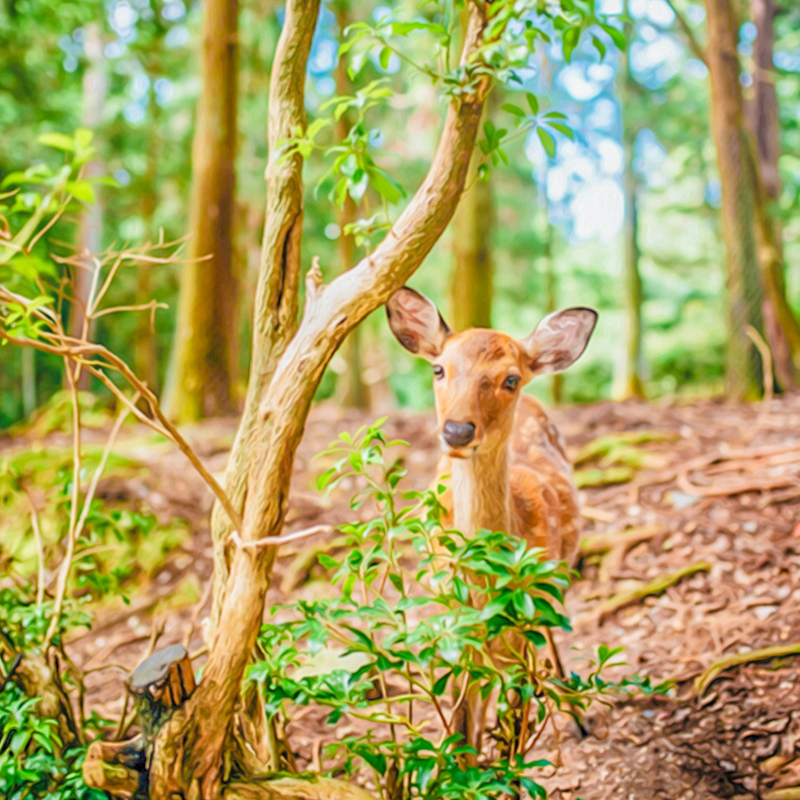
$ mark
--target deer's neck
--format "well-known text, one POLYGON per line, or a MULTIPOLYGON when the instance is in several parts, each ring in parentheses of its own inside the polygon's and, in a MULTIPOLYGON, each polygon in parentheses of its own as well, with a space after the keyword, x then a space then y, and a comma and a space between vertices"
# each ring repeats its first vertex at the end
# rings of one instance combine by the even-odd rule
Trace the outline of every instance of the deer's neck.
POLYGON ((480 528, 511 533, 510 493, 508 479, 508 450, 506 446, 493 451, 479 453, 468 459, 452 459, 452 486, 455 528, 465 534, 471 535, 480 528))

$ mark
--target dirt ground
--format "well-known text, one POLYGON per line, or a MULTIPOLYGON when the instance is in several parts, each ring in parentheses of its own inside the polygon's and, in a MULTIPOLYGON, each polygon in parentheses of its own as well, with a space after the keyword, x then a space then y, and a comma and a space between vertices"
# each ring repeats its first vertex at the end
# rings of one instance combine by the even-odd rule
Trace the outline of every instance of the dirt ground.
MULTIPOLYGON (((786 789, 800 784, 800 686, 794 657, 749 662, 727 670, 701 694, 693 683, 716 660, 769 646, 800 644, 800 396, 775 398, 769 406, 731 406, 711 401, 684 404, 608 403, 561 409, 554 413, 573 457, 589 442, 608 433, 658 431, 668 436, 635 447, 642 460, 631 482, 582 489, 586 537, 632 530, 643 539, 625 552, 618 545, 604 556, 586 556, 581 564, 582 577, 569 592, 567 606, 575 631, 561 637, 562 651, 573 668, 581 670, 580 653, 602 642, 624 646, 629 669, 656 680, 675 679, 672 696, 629 700, 588 716, 589 735, 582 740, 564 730, 541 737, 541 755, 558 765, 544 781, 556 800, 627 800, 739 798, 790 800, 800 794, 786 789), (603 614, 603 600, 691 565, 698 570, 660 593, 603 614)), ((211 571, 211 547, 207 521, 212 498, 177 450, 122 442, 123 451, 147 467, 135 479, 103 483, 101 494, 111 500, 138 499, 163 519, 178 516, 190 521, 192 534, 129 607, 113 608, 99 617, 92 632, 69 643, 73 656, 91 671, 89 703, 111 716, 120 712, 122 679, 145 653, 154 624, 164 624, 159 646, 181 641, 190 632, 190 648, 202 665, 202 624, 208 597, 193 606, 165 611, 156 604, 191 574, 207 587, 211 571)), ((287 531, 348 520, 347 485, 325 502, 312 486, 322 467, 311 458, 342 430, 352 431, 373 417, 323 404, 313 410, 296 464, 287 531)), ((267 605, 314 590, 324 578, 314 555, 328 544, 324 535, 282 549, 267 605)), ((387 432, 412 444, 403 454, 412 486, 422 489, 432 478, 438 456, 432 416, 397 413, 388 418, 387 432)), ((187 432, 198 452, 215 474, 223 471, 236 421, 215 419, 187 432)), ((320 718, 310 714, 293 722, 301 744, 312 745, 321 738, 320 718)))

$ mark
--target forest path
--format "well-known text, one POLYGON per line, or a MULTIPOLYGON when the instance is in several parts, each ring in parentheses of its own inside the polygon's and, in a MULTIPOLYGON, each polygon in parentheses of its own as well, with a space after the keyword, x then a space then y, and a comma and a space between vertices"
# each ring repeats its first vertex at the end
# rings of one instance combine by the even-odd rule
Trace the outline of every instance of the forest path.
MULTIPOLYGON (((647 441, 613 450, 608 464, 586 463, 588 470, 636 466, 632 482, 582 489, 586 537, 635 529, 645 538, 624 553, 617 549, 605 557, 587 556, 582 562, 582 577, 569 592, 567 606, 575 631, 561 637, 571 668, 583 670, 578 654, 602 643, 624 646, 629 669, 656 682, 677 679, 673 697, 638 698, 589 712, 591 735, 582 740, 550 730, 542 738, 540 755, 560 766, 545 780, 553 798, 566 800, 768 798, 774 790, 800 783, 800 693, 796 661, 749 663, 726 672, 700 697, 691 682, 720 657, 800 640, 800 396, 774 399, 768 409, 703 401, 682 404, 606 403, 555 410, 553 415, 566 438, 572 458, 597 437, 630 432, 647 441), (656 595, 599 618, 602 600, 703 560, 702 569, 656 595)), ((158 645, 180 641, 197 609, 174 600, 155 607, 154 599, 175 597, 177 586, 193 573, 205 584, 212 570, 207 518, 212 498, 178 451, 160 445, 150 447, 139 438, 122 440, 123 450, 147 466, 137 477, 120 482, 112 478, 102 485, 102 496, 119 503, 135 497, 165 519, 179 515, 189 520, 193 533, 127 608, 102 613, 91 633, 71 642, 70 651, 80 663, 93 667, 113 663, 119 667, 91 673, 89 702, 119 714, 122 668, 130 669, 144 654, 156 611, 167 625, 158 645)), ((342 431, 352 431, 374 417, 324 404, 313 409, 296 462, 287 531, 345 521, 353 515, 346 505, 353 488, 345 483, 325 501, 313 486, 324 465, 311 459, 342 431)), ((312 596, 326 578, 315 557, 327 544, 324 534, 281 549, 268 606, 292 596, 312 596)), ((386 422, 387 434, 412 443, 400 452, 409 470, 409 488, 425 488, 433 476, 438 455, 432 416, 396 413, 386 422)), ((236 422, 214 419, 186 432, 211 470, 222 473, 236 422)), ((304 750, 320 746, 322 716, 310 714, 294 721, 295 739, 304 750)), ((200 624, 193 631, 191 650, 202 648, 200 624)), ((325 732, 325 743, 345 732, 325 732)))

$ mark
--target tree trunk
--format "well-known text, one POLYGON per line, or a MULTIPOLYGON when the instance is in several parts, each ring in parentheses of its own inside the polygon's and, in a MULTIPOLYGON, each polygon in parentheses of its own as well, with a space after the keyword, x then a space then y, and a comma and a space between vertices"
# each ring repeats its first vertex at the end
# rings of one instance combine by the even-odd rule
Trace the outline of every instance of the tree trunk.
POLYGON ((750 108, 750 125, 755 137, 761 193, 757 223, 759 258, 764 289, 764 317, 767 339, 771 347, 777 378, 784 388, 796 385, 800 366, 800 323, 788 303, 785 287, 783 246, 780 225, 769 206, 780 194, 778 159, 780 153, 778 109, 773 61, 774 37, 775 0, 752 0, 753 17, 758 32, 754 47, 754 94, 750 108))
POLYGON ((195 420, 206 415, 231 412, 233 403, 231 386, 235 349, 237 283, 232 258, 232 239, 236 141, 238 0, 206 0, 203 32, 202 88, 193 143, 192 162, 193 177, 190 213, 188 258, 182 273, 174 349, 165 404, 169 414, 179 422, 195 420))
MULTIPOLYGON (((69 322, 69 335, 77 339, 92 332, 84 329, 86 324, 85 314, 89 301, 94 267, 93 256, 98 256, 102 252, 103 212, 102 194, 99 186, 95 185, 95 202, 86 206, 82 211, 79 230, 79 250, 83 267, 75 268, 72 277, 73 304, 69 322)), ((103 64, 103 43, 101 26, 97 23, 90 23, 86 28, 85 51, 89 62, 83 80, 83 126, 94 131, 101 122, 108 88, 108 80, 103 64)), ((90 180, 103 175, 103 165, 99 159, 94 159, 85 166, 83 177, 90 180)), ((82 370, 78 379, 78 388, 85 389, 88 385, 88 371, 82 370)))
MULTIPOLYGON (((242 544, 234 546, 228 575, 226 559, 218 559, 215 605, 218 616, 202 681, 193 695, 159 732, 151 772, 151 800, 182 798, 217 800, 223 776, 223 750, 241 692, 241 683, 261 622, 276 548, 259 544, 258 539, 278 533, 284 522, 294 455, 313 396, 327 364, 349 331, 383 303, 414 273, 450 221, 464 184, 489 80, 477 79, 473 94, 463 95, 450 105, 441 140, 428 175, 387 236, 371 255, 323 288, 319 269, 309 271, 304 320, 287 346, 296 325, 297 273, 302 215, 301 159, 298 154, 280 164, 272 157, 267 170, 268 196, 265 242, 255 322, 253 372, 249 389, 250 417, 245 413, 228 473, 228 490, 235 504, 243 507, 242 544), (271 247, 277 237, 284 247, 271 247)), ((271 155, 287 126, 304 122, 303 99, 305 69, 320 0, 289 0, 273 72, 269 133, 271 155)), ((477 57, 485 23, 483 4, 472 4, 462 63, 477 57)), ((230 547, 221 525, 214 530, 217 551, 230 547)))
MULTIPOLYGON (((311 0, 305 7, 294 2, 287 4, 287 15, 275 54, 270 82, 270 101, 268 113, 268 150, 270 155, 265 173, 267 204, 260 263, 253 313, 253 330, 251 364, 244 410, 227 466, 225 478, 226 491, 238 513, 243 515, 253 440, 261 424, 259 407, 280 357, 297 326, 301 236, 303 219, 302 159, 298 155, 282 160, 272 157, 282 140, 289 138, 298 127, 305 130, 306 120, 304 102, 305 68, 320 0, 311 0)), ((218 502, 212 512, 212 535, 215 545, 214 595, 211 620, 213 628, 218 620, 228 572, 229 549, 225 545, 233 531, 232 523, 218 502)))
MULTIPOLYGON (((369 409, 371 400, 369 389, 363 378, 363 368, 361 326, 356 326, 343 343, 341 351, 346 368, 339 380, 338 395, 340 404, 347 408, 369 409)), ((338 214, 338 223, 341 230, 338 241, 339 268, 342 273, 353 266, 355 240, 352 234, 348 235, 344 234, 345 226, 356 221, 359 212, 356 204, 348 194, 343 205, 338 214)), ((348 95, 353 91, 347 72, 347 60, 345 55, 341 55, 336 68, 336 89, 338 95, 348 95)), ((345 40, 344 32, 350 23, 348 0, 338 0, 334 6, 341 41, 345 40)), ((351 115, 344 113, 335 123, 335 134, 338 141, 342 141, 347 137, 352 125, 351 115)))
POLYGON ((738 24, 731 0, 706 0, 708 35, 708 62, 711 86, 711 118, 721 183, 722 229, 726 252, 728 300, 728 337, 726 357, 726 395, 731 399, 744 399, 756 397, 761 387, 759 358, 747 335, 747 327, 751 326, 763 336, 764 330, 755 219, 760 205, 755 158, 744 122, 743 105, 737 52, 738 24))
POLYGON ((472 158, 467 179, 468 190, 462 195, 451 224, 453 259, 450 288, 451 310, 450 317, 456 331, 476 327, 491 328, 491 315, 493 287, 492 234, 494 223, 494 203, 491 183, 477 180, 477 169, 480 155, 476 152, 472 158))
MULTIPOLYGON (((638 239, 638 181, 634 168, 635 144, 637 133, 630 119, 629 106, 636 88, 631 72, 630 61, 630 48, 626 48, 620 55, 619 90, 623 129, 622 140, 624 155, 623 187, 625 202, 625 217, 623 229, 624 271, 624 304, 626 320, 625 347, 625 357, 622 379, 618 393, 619 399, 644 397, 643 374, 643 362, 642 310, 643 292, 639 265, 640 253, 638 239)), ((625 23, 626 38, 631 41, 633 26, 629 23, 625 23)), ((628 2, 624 3, 624 15, 628 16, 628 2)))

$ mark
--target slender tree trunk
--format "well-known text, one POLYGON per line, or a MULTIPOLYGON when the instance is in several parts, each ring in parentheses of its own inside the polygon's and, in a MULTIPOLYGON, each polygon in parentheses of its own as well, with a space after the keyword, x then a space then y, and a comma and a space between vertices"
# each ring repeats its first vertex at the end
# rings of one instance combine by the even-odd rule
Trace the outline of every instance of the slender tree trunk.
MULTIPOLYGON (((342 344, 341 353, 346 366, 345 373, 341 376, 338 394, 341 405, 348 408, 369 409, 371 401, 369 389, 363 378, 363 347, 361 333, 361 326, 356 326, 342 344)), ((358 208, 352 198, 348 195, 345 200, 343 208, 338 211, 338 222, 341 232, 338 241, 339 266, 342 273, 354 265, 355 240, 353 236, 344 234, 345 226, 356 221, 358 214, 358 208)), ((341 55, 336 68, 336 79, 337 95, 348 95, 353 91, 347 72, 347 64, 346 55, 341 55)), ((350 23, 349 12, 349 0, 338 0, 334 6, 341 41, 345 40, 344 31, 350 23)), ((335 122, 335 134, 338 141, 344 140, 350 131, 352 121, 349 114, 344 114, 335 122)))
MULTIPOLYGON (((493 294, 492 232, 494 225, 494 203, 491 183, 477 180, 479 154, 476 150, 471 160, 467 181, 468 190, 462 195, 451 224, 453 259, 450 286, 451 319, 456 332, 475 327, 490 328, 493 294)), ((491 95, 486 107, 491 103, 491 95)))
POLYGON ((780 153, 778 109, 773 61, 775 0, 752 0, 753 17, 758 32, 754 47, 754 89, 753 100, 749 107, 751 128, 755 136, 761 193, 757 223, 759 258, 764 289, 764 318, 768 342, 771 347, 777 378, 784 387, 796 386, 800 364, 800 323, 788 303, 785 286, 783 245, 780 224, 770 209, 770 203, 778 197, 780 190, 778 159, 780 153))
POLYGON ((728 300, 728 339, 726 357, 726 394, 731 400, 756 397, 761 387, 759 358, 747 335, 747 327, 751 326, 763 336, 762 293, 760 282, 755 218, 759 211, 758 179, 754 155, 745 125, 737 52, 738 24, 731 0, 706 0, 708 39, 708 63, 711 85, 711 118, 721 183, 722 229, 726 252, 728 300))
MULTIPOLYGON (((620 69, 618 81, 623 124, 622 139, 624 155, 623 186, 625 202, 625 216, 623 228, 624 302, 626 321, 624 370, 618 394, 621 400, 628 397, 644 398, 643 373, 643 338, 642 313, 643 291, 639 268, 640 252, 638 241, 638 194, 639 184, 634 167, 636 131, 630 120, 629 106, 636 88, 631 72, 630 61, 630 49, 626 48, 620 55, 620 69)), ((630 42, 633 28, 630 23, 625 23, 626 37, 630 42)), ((624 3, 624 14, 628 16, 628 2, 624 3)))
MULTIPOLYGON (((243 675, 261 624, 275 548, 258 541, 281 530, 285 515, 294 456, 312 399, 325 368, 348 332, 389 298, 416 270, 449 223, 463 187, 489 81, 481 78, 472 93, 451 104, 433 163, 419 190, 374 252, 325 287, 318 268, 309 272, 303 322, 297 329, 297 271, 302 220, 302 160, 298 154, 282 162, 272 156, 267 169, 268 199, 259 296, 256 303, 253 367, 248 394, 251 411, 246 410, 228 470, 227 488, 233 502, 244 511, 238 546, 226 536, 224 526, 214 526, 215 550, 229 553, 229 558, 218 559, 214 599, 217 618, 201 683, 193 695, 159 732, 150 773, 151 800, 217 800, 223 777, 223 750, 239 699, 243 675)), ((303 125, 305 69, 320 0, 289 0, 272 76, 269 127, 270 149, 298 124, 303 125)), ((472 4, 462 63, 477 58, 486 22, 483 4, 472 4)))
POLYGON ((232 257, 232 240, 236 141, 238 0, 207 0, 205 7, 202 68, 203 87, 199 105, 192 151, 193 176, 190 214, 188 259, 182 274, 174 350, 167 391, 166 407, 173 418, 182 422, 232 410, 232 377, 236 339, 237 284, 232 257))
MULTIPOLYGON (((95 184, 95 202, 85 207, 81 215, 79 234, 79 250, 84 267, 75 268, 72 277, 74 302, 69 324, 69 335, 79 339, 84 333, 86 307, 88 302, 94 267, 92 257, 100 254, 102 250, 103 218, 103 202, 100 187, 95 184)), ((108 80, 103 63, 103 41, 100 23, 90 23, 86 28, 85 50, 89 63, 83 79, 83 126, 95 131, 101 121, 108 88, 108 80)), ((84 173, 86 179, 98 178, 103 174, 103 165, 99 159, 94 159, 85 166, 84 173)), ((84 389, 88 386, 88 371, 82 370, 78 382, 79 388, 84 389)))

